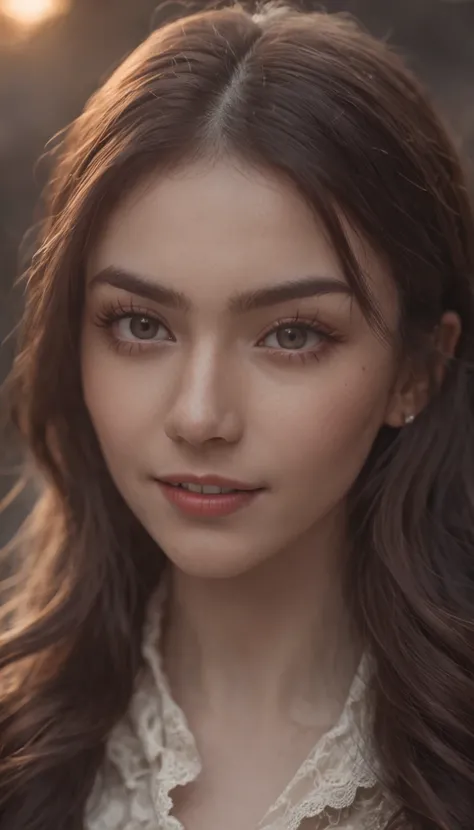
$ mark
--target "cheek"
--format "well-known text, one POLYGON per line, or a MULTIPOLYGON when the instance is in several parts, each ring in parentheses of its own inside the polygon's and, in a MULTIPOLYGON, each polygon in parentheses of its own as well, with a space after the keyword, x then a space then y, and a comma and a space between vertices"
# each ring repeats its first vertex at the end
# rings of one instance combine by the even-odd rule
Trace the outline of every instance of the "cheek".
POLYGON ((384 419, 392 382, 393 369, 388 360, 365 362, 352 361, 345 363, 335 363, 325 369, 317 369, 307 382, 274 400, 272 427, 275 457, 279 459, 280 468, 292 481, 327 487, 335 486, 348 487, 353 483, 365 461, 384 419))
POLYGON ((106 345, 86 335, 83 343, 81 359, 82 378, 84 398, 99 441, 108 459, 111 455, 132 456, 137 450, 150 421, 151 413, 156 413, 156 398, 159 394, 159 387, 150 382, 150 372, 145 372, 124 357, 120 358, 106 345))

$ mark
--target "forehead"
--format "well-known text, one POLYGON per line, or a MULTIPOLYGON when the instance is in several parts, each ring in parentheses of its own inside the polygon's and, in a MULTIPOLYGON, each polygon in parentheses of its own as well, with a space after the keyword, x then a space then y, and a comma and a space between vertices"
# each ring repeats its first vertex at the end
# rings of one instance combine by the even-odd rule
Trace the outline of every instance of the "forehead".
MULTIPOLYGON (((276 282, 310 276, 332 277, 344 281, 344 274, 337 255, 321 222, 292 185, 276 175, 251 168, 229 159, 213 164, 193 164, 166 175, 154 174, 128 195, 111 215, 90 255, 87 268, 89 276, 111 266, 138 273, 149 279, 156 279, 186 293, 195 304, 210 302, 218 304, 237 289, 243 291, 276 282)), ((372 291, 381 308, 388 311, 396 300, 393 286, 377 258, 363 244, 356 234, 348 229, 354 251, 371 284, 372 291)))

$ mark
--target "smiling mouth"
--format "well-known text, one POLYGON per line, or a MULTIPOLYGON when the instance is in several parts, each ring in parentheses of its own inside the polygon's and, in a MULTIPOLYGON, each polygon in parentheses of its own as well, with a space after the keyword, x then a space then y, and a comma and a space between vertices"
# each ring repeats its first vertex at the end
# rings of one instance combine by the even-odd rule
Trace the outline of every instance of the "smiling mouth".
POLYGON ((237 488, 228 488, 215 485, 201 485, 194 483, 169 483, 174 487, 183 489, 192 492, 207 495, 218 495, 241 492, 255 492, 251 490, 247 491, 241 490, 237 488))
POLYGON ((209 495, 214 495, 225 494, 233 492, 253 492, 266 488, 262 485, 253 485, 241 480, 226 477, 214 474, 197 475, 193 473, 184 471, 179 473, 175 473, 156 478, 157 481, 163 484, 197 493, 203 493, 209 495))
POLYGON ((258 488, 242 490, 224 487, 218 485, 198 484, 194 482, 171 482, 164 480, 156 480, 163 494, 170 503, 182 514, 190 517, 206 519, 214 519, 232 514, 252 503, 265 488, 258 488))

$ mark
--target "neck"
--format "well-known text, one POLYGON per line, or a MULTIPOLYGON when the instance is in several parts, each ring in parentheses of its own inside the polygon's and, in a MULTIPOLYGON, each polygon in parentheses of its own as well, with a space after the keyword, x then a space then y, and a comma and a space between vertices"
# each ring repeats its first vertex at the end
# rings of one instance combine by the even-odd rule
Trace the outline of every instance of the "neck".
POLYGON ((300 540, 292 551, 283 551, 259 567, 236 577, 225 579, 196 578, 172 568, 170 597, 164 641, 165 664, 176 698, 183 706, 192 697, 192 704, 227 710, 230 704, 258 712, 281 711, 297 706, 300 711, 325 705, 337 712, 344 701, 362 652, 343 597, 342 584, 344 545, 333 532, 300 540))

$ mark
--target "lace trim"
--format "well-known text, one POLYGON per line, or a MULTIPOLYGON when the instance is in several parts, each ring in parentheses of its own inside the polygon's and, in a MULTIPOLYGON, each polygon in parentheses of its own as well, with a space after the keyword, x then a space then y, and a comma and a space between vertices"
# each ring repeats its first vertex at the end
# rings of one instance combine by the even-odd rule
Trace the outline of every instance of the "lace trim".
POLYGON ((353 682, 341 716, 333 728, 323 735, 282 794, 270 809, 259 826, 259 830, 273 830, 284 817, 284 830, 296 830, 304 819, 319 816, 328 809, 340 811, 350 807, 354 802, 359 790, 364 789, 369 790, 377 786, 378 778, 374 757, 369 748, 370 725, 364 699, 366 684, 370 671, 369 657, 365 655, 362 659, 353 682))
MULTIPOLYGON (((146 667, 138 680, 128 715, 112 732, 107 747, 107 764, 94 792, 101 791, 86 825, 87 830, 156 830, 157 822, 161 830, 183 830, 182 824, 170 814, 173 807, 172 790, 196 780, 202 768, 196 744, 183 712, 173 700, 161 661, 160 642, 166 590, 162 585, 150 602, 142 649, 146 667)), ((296 830, 304 819, 320 816, 327 810, 344 811, 353 804, 359 791, 375 788, 378 781, 375 757, 370 745, 370 723, 365 697, 366 682, 371 670, 369 657, 365 654, 359 666, 342 713, 336 725, 321 738, 281 795, 269 810, 259 825, 259 830, 296 830)))

